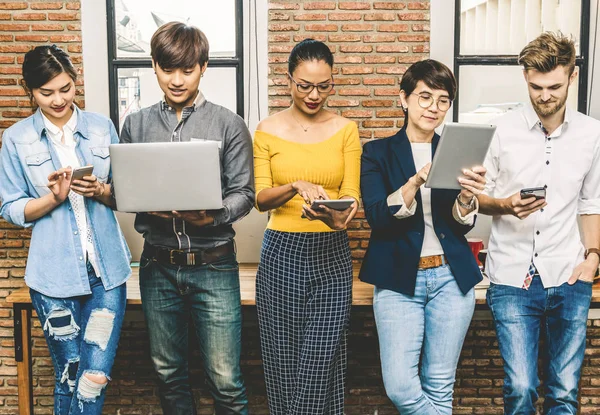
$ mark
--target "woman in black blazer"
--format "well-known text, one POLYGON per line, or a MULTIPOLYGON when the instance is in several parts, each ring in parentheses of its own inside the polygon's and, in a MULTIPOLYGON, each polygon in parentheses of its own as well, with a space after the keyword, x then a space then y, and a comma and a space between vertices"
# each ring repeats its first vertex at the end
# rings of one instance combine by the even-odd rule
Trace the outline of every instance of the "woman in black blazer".
POLYGON ((361 172, 361 189, 366 217, 372 229, 369 247, 361 269, 360 279, 375 285, 374 309, 379 339, 383 375, 386 392, 402 415, 444 415, 452 413, 452 398, 455 373, 462 345, 474 311, 475 299, 473 287, 481 280, 481 273, 464 236, 473 227, 478 207, 476 196, 485 186, 485 170, 481 165, 465 171, 460 180, 462 191, 431 189, 424 187, 439 138, 434 129, 441 125, 455 95, 456 81, 450 70, 438 61, 426 60, 413 64, 402 77, 400 95, 405 115, 405 125, 395 136, 367 143, 363 149, 361 172))

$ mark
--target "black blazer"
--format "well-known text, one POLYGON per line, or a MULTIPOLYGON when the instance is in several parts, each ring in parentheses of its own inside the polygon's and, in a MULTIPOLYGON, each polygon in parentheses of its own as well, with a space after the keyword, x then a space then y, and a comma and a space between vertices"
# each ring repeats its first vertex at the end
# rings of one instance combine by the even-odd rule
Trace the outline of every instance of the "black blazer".
MULTIPOLYGON (((414 295, 419 260, 423 242, 425 228, 420 190, 416 195, 418 206, 414 216, 398 220, 393 215, 401 206, 387 207, 387 197, 405 184, 416 172, 411 146, 404 127, 393 136, 385 139, 374 140, 364 145, 361 164, 361 190, 366 218, 372 230, 368 249, 361 268, 359 278, 380 288, 388 289, 409 295, 414 295)), ((464 236, 473 227, 459 224, 453 217, 452 210, 459 190, 431 189, 431 204, 433 225, 453 274, 462 292, 465 293, 483 279, 471 250, 464 236)), ((440 137, 435 133, 432 143, 432 153, 435 153, 440 137)))

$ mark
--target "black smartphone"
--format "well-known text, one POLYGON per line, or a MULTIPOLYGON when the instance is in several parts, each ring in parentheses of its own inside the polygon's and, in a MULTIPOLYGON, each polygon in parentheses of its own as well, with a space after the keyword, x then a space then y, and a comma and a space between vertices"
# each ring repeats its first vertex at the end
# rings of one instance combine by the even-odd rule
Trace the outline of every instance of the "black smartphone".
POLYGON ((525 188, 520 191, 520 195, 521 199, 524 199, 534 197, 537 199, 544 199, 546 196, 546 188, 544 187, 537 187, 533 188, 525 188))

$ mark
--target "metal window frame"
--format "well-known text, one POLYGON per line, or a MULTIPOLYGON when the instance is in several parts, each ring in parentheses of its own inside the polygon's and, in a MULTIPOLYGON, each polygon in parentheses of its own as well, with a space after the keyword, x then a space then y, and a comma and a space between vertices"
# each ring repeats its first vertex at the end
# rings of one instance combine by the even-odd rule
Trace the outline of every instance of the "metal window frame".
MULTIPOLYGON (((109 77, 109 94, 110 116, 118 131, 119 127, 118 88, 118 70, 121 68, 152 68, 151 59, 121 58, 117 57, 116 42, 115 13, 115 0, 106 0, 107 12, 107 29, 109 77)), ((208 67, 227 67, 236 69, 236 112, 239 116, 244 117, 244 69, 243 12, 243 0, 235 0, 235 15, 236 47, 235 56, 231 58, 211 58, 208 62, 208 67)))
MULTIPOLYGON (((518 55, 461 55, 460 51, 461 15, 461 0, 455 0, 454 68, 454 74, 458 82, 460 78, 460 66, 518 66, 518 55)), ((589 39, 590 15, 590 0, 581 0, 580 43, 580 49, 579 54, 576 58, 576 65, 579 69, 578 82, 578 111, 587 114, 588 89, 589 39)), ((460 83, 455 98, 453 108, 453 119, 458 122, 459 112, 459 105, 460 83)))

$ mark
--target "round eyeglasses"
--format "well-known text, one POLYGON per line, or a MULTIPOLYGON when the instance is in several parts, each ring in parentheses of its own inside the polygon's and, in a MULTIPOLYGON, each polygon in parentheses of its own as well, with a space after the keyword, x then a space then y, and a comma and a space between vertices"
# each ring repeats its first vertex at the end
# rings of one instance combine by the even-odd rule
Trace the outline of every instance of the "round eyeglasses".
POLYGON ((333 88, 335 84, 333 82, 327 83, 316 84, 304 83, 300 83, 293 79, 293 78, 289 73, 288 76, 289 78, 296 86, 297 91, 302 94, 310 94, 316 87, 318 94, 326 94, 330 92, 333 88))
POLYGON ((435 100, 433 96, 426 94, 418 94, 414 93, 410 95, 418 95, 418 103, 421 108, 426 109, 430 108, 436 102, 437 108, 441 111, 447 111, 450 107, 453 101, 447 97, 441 97, 435 100))

